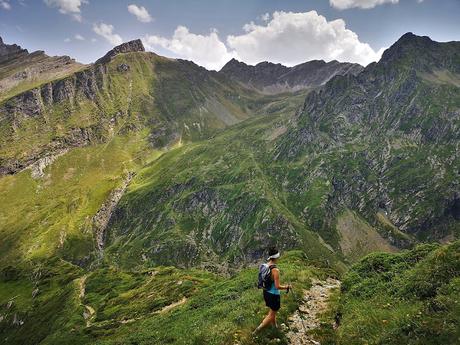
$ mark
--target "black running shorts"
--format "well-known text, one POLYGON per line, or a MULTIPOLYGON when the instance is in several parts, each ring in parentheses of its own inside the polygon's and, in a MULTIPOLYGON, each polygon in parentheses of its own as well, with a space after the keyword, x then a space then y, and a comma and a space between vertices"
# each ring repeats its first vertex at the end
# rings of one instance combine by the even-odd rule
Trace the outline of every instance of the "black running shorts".
POLYGON ((266 306, 275 311, 278 311, 280 308, 280 295, 270 293, 264 290, 263 293, 264 298, 266 305, 266 306))

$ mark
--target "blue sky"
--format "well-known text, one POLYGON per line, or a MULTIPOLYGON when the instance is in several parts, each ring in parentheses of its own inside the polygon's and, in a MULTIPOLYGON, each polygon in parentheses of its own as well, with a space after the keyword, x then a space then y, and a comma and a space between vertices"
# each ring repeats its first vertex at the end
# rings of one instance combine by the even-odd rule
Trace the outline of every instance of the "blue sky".
POLYGON ((69 55, 84 63, 93 62, 117 43, 140 37, 148 49, 161 55, 190 59, 210 69, 218 69, 232 57, 252 64, 265 60, 291 65, 314 59, 349 61, 365 64, 378 59, 383 48, 387 48, 404 33, 410 31, 420 35, 427 35, 438 41, 460 40, 460 26, 457 21, 460 11, 460 0, 246 0, 133 0, 127 1, 87 0, 0 0, 0 34, 6 43, 17 43, 30 51, 44 50, 50 55, 69 55))

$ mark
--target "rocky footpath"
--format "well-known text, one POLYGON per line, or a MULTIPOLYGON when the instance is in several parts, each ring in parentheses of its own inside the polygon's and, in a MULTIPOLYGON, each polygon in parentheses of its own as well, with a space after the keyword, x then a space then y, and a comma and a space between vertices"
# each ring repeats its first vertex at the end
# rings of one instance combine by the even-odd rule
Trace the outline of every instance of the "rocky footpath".
POLYGON ((329 277, 326 281, 314 280, 312 282, 312 287, 308 290, 302 291, 302 301, 296 312, 288 319, 288 330, 286 334, 290 345, 321 345, 310 333, 311 331, 319 328, 321 324, 320 319, 320 315, 326 311, 328 307, 328 300, 332 292, 340 287, 340 281, 329 277))

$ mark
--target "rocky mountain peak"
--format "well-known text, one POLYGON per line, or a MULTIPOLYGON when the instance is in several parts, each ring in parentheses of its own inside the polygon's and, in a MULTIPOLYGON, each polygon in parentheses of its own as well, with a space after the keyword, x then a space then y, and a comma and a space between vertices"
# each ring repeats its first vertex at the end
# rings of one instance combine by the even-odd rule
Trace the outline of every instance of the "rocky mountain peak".
POLYGON ((101 58, 96 61, 96 65, 98 63, 105 63, 109 62, 112 58, 121 53, 139 52, 143 52, 146 50, 145 49, 141 40, 140 39, 136 39, 131 41, 123 43, 115 47, 106 54, 101 58))
POLYGON ((437 42, 432 40, 426 36, 418 36, 409 32, 400 37, 393 45, 384 52, 379 63, 385 65, 393 64, 415 69, 421 71, 429 71, 433 69, 441 69, 445 68, 459 71, 458 64, 452 62, 459 56, 460 42, 437 42))
POLYGON ((341 63, 337 61, 326 62, 322 60, 313 60, 292 67, 288 67, 278 63, 274 63, 266 61, 261 62, 256 65, 248 65, 235 59, 231 59, 219 72, 248 86, 270 94, 283 92, 296 91, 316 87, 322 85, 336 75, 357 74, 364 68, 358 64, 346 63, 341 63))
POLYGON ((412 33, 413 32, 408 32, 400 37, 394 44, 383 53, 382 58, 383 61, 390 60, 400 57, 402 53, 407 53, 415 49, 420 48, 424 48, 428 47, 433 44, 437 44, 428 37, 426 36, 418 36, 412 33))
POLYGON ((234 65, 240 65, 245 63, 241 62, 234 58, 233 58, 227 62, 222 69, 224 69, 226 67, 234 65))
POLYGON ((24 55, 28 54, 28 51, 15 44, 10 45, 4 43, 2 38, 0 36, 0 63, 18 57, 18 55, 24 55))

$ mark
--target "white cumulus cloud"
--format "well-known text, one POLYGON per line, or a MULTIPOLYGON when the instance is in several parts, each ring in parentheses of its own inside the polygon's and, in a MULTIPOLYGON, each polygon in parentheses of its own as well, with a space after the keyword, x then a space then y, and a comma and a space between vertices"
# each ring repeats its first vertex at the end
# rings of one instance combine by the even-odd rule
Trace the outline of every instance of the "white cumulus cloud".
POLYGON ((11 8, 11 4, 10 6, 9 0, 0 0, 0 8, 7 10, 10 10, 11 8))
POLYGON ((260 17, 261 20, 265 22, 268 22, 270 19, 270 14, 268 13, 264 13, 266 14, 262 14, 260 17))
POLYGON ((330 0, 330 4, 334 7, 341 10, 352 8, 370 9, 382 4, 387 3, 395 4, 399 2, 399 0, 330 0))
POLYGON ((50 7, 54 7, 58 9, 60 13, 64 14, 68 14, 72 16, 75 20, 80 21, 82 20, 80 7, 84 4, 89 2, 86 0, 44 0, 45 4, 50 7))
POLYGON ((280 11, 274 12, 270 21, 263 25, 257 25, 252 22, 244 26, 244 34, 235 36, 231 35, 227 37, 228 47, 233 50, 242 61, 252 64, 267 60, 291 66, 314 59, 335 60, 359 63, 365 65, 380 58, 381 51, 376 52, 366 43, 361 42, 356 33, 346 28, 345 20, 339 19, 329 21, 323 16, 314 11, 298 13, 280 11))
POLYGON ((354 62, 366 65, 379 59, 384 49, 376 51, 368 44, 360 41, 356 33, 346 28, 345 20, 339 19, 329 21, 315 11, 300 13, 286 12, 280 11, 257 18, 262 20, 261 25, 251 22, 243 26, 243 33, 239 35, 229 35, 224 41, 220 39, 216 30, 211 30, 209 34, 202 35, 190 32, 186 26, 178 26, 171 38, 153 35, 142 38, 148 50, 166 49, 177 57, 192 60, 196 63, 209 69, 219 69, 232 57, 249 64, 254 64, 264 61, 268 61, 291 66, 315 59, 322 59, 327 61, 336 60, 344 62, 354 62))
POLYGON ((129 6, 128 4, 128 10, 131 14, 135 15, 137 19, 141 22, 147 23, 152 21, 153 19, 145 7, 141 6, 138 6, 134 4, 130 4, 129 6))
POLYGON ((77 34, 73 37, 77 40, 78 40, 82 41, 86 39, 82 36, 83 35, 78 34, 77 34))
POLYGON ((171 38, 167 38, 153 35, 143 37, 144 43, 148 49, 153 50, 159 47, 166 49, 173 53, 177 57, 191 60, 209 69, 219 69, 233 57, 237 57, 235 53, 229 51, 224 43, 220 39, 216 30, 212 30, 208 35, 203 35, 191 33, 187 27, 183 26, 178 26, 171 38))
POLYGON ((93 31, 100 36, 104 38, 111 44, 115 46, 121 44, 123 41, 120 35, 114 33, 114 29, 113 25, 102 23, 98 23, 100 24, 94 24, 93 27, 93 31))

